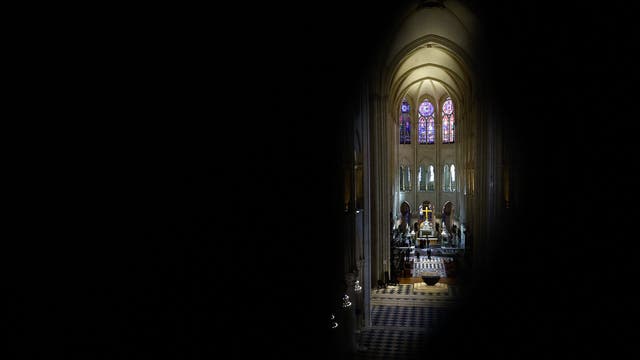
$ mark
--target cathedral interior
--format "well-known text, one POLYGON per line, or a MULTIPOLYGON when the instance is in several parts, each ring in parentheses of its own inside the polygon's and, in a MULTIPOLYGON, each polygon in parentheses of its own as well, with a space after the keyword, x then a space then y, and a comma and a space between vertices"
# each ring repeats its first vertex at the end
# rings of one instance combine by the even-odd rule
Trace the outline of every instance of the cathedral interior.
POLYGON ((68 358, 135 359, 149 358, 204 359, 231 356, 273 356, 277 358, 380 359, 522 358, 570 358, 635 350, 630 344, 639 304, 632 288, 638 272, 633 258, 636 193, 634 90, 637 78, 635 23, 624 6, 614 3, 402 0, 376 3, 364 1, 344 2, 234 4, 214 16, 192 9, 162 17, 139 17, 134 30, 143 46, 124 33, 143 71, 128 69, 128 76, 146 85, 121 89, 122 98, 131 95, 136 110, 122 128, 128 141, 114 141, 114 161, 100 162, 99 187, 114 196, 108 209, 96 200, 91 217, 106 220, 95 227, 87 224, 81 233, 97 240, 68 246, 55 261, 45 254, 20 300, 27 310, 18 313, 20 334, 51 339, 24 347, 20 353, 49 354, 59 351, 68 358), (50 261, 64 273, 54 276, 41 265, 50 261), (102 239, 102 230, 114 228, 113 233, 102 239))

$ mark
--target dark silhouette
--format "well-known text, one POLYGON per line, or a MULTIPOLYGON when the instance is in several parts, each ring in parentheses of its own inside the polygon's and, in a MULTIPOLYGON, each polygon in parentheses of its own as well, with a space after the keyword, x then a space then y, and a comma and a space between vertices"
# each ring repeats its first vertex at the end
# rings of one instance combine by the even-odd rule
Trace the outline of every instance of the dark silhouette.
POLYGON ((452 246, 457 246, 458 236, 458 230, 456 224, 452 225, 450 235, 450 241, 452 246))

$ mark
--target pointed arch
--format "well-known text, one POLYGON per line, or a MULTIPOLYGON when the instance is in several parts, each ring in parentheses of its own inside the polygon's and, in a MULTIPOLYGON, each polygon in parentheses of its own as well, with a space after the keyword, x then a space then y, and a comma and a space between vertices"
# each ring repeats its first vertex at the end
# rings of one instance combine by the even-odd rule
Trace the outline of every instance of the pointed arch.
POLYGON ((448 192, 451 191, 450 185, 450 168, 448 164, 445 164, 443 170, 443 185, 442 187, 444 192, 448 192))
POLYGON ((427 191, 427 178, 428 180, 427 168, 422 164, 420 164, 418 170, 418 191, 422 192, 427 191))
POLYGON ((442 105, 441 119, 442 117, 442 143, 444 144, 455 143, 455 111, 453 101, 451 97, 447 97, 442 105))
POLYGON ((433 206, 430 201, 426 200, 425 200, 420 204, 419 211, 419 222, 428 221, 430 222, 433 221, 433 206), (426 212, 422 210, 430 210, 430 212, 426 212))
POLYGON ((402 221, 408 226, 409 226, 411 217, 411 206, 407 201, 403 201, 403 202, 400 207, 402 221))
POLYGON ((455 166, 456 165, 452 164, 450 166, 450 191, 455 192, 456 190, 456 173, 455 166))
POLYGON ((410 166, 405 164, 404 164, 400 166, 400 191, 403 192, 407 192, 412 191, 411 170, 410 166))
POLYGON ((443 183, 442 190, 445 192, 455 192, 457 187, 456 182, 456 169, 454 164, 445 164, 443 170, 443 183))
POLYGON ((400 108, 400 119, 399 123, 400 129, 400 144, 411 144, 411 126, 410 109, 410 105, 407 99, 403 98, 400 108))
POLYGON ((433 104, 427 99, 424 99, 421 103, 418 110, 418 144, 435 144, 435 120, 434 115, 435 113, 433 104))

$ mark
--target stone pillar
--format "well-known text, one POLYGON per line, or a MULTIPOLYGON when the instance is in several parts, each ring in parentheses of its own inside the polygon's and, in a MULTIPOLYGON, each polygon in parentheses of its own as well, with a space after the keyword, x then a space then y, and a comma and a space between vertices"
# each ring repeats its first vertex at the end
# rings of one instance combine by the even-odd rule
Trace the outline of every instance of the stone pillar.
POLYGON ((345 294, 347 297, 343 298, 341 307, 344 328, 343 337, 344 335, 345 353, 355 353, 357 349, 356 336, 356 332, 358 329, 356 318, 356 294, 354 290, 355 280, 357 280, 356 274, 352 273, 347 273, 345 276, 345 281, 346 289, 345 294))

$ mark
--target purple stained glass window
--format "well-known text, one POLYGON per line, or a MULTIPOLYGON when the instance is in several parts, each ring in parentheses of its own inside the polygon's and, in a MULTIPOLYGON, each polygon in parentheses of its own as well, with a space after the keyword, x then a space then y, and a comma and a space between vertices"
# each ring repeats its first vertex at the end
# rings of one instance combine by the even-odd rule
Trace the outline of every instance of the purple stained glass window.
POLYGON ((454 107, 451 98, 447 98, 443 104, 442 111, 442 117, 443 139, 443 143, 455 143, 455 122, 454 107))
POLYGON ((420 116, 418 120, 418 143, 421 144, 426 144, 427 140, 426 120, 424 117, 420 116))
POLYGON ((419 111, 422 116, 427 117, 433 114, 434 108, 432 104, 427 100, 424 100, 421 104, 419 108, 419 111))
POLYGON ((407 100, 403 99, 401 106, 400 123, 400 144, 411 144, 411 124, 409 110, 410 112, 410 106, 407 100))
POLYGON ((453 107, 452 100, 449 98, 447 98, 443 105, 443 110, 444 114, 449 115, 453 113, 453 107))
POLYGON ((449 143, 449 131, 448 122, 444 121, 443 122, 443 143, 449 143))
POLYGON ((434 125, 433 127, 434 120, 433 116, 434 112, 434 106, 428 100, 424 100, 419 107, 418 132, 418 144, 430 144, 434 143, 435 138, 434 125))
POLYGON ((435 117, 431 116, 427 119, 427 143, 430 144, 434 144, 435 142, 435 129, 434 118, 435 117))

